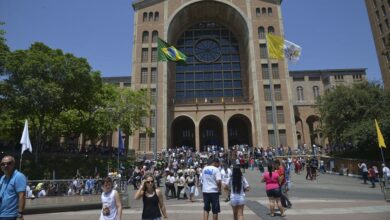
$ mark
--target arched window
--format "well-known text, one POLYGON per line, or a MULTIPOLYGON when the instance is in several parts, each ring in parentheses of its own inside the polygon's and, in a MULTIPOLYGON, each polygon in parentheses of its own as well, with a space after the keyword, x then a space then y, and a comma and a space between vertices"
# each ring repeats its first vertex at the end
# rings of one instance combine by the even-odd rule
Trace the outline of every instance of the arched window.
POLYGON ((159 19, 159 12, 155 12, 154 15, 154 21, 158 21, 159 19))
POLYGON ((144 12, 143 15, 143 22, 146 22, 147 20, 147 12, 144 12))
POLYGON ((275 31, 273 26, 269 26, 268 29, 268 33, 273 34, 274 34, 275 31))
POLYGON ((265 31, 264 27, 260 26, 259 28, 258 26, 258 38, 261 39, 265 39, 265 31))
POLYGON ((149 19, 147 20, 152 21, 153 19, 153 12, 149 12, 149 19))
POLYGON ((272 16, 272 8, 269 7, 268 10, 268 16, 272 16))
POLYGON ((262 15, 267 15, 267 9, 266 8, 262 8, 262 15))
POLYGON ((261 16, 261 9, 260 8, 256 8, 256 15, 257 17, 261 16))
POLYGON ((149 43, 149 32, 148 31, 144 31, 142 35, 142 43, 149 43))
POLYGON ((157 43, 158 33, 158 31, 154 30, 152 33, 152 43, 157 43))
POLYGON ((298 101, 304 101, 303 87, 299 86, 298 86, 296 90, 297 90, 297 95, 298 101))
POLYGON ((313 92, 314 98, 316 98, 320 96, 319 87, 317 86, 313 86, 313 92))

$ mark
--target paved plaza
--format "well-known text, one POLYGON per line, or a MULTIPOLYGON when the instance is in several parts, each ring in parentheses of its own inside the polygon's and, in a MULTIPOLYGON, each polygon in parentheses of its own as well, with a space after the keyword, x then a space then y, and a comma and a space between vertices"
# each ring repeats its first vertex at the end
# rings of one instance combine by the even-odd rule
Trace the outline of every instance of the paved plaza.
MULTIPOLYGON (((257 170, 253 171, 247 170, 245 174, 251 186, 251 190, 247 195, 247 202, 244 213, 244 218, 248 220, 261 219, 289 219, 294 220, 317 219, 321 220, 326 219, 380 220, 390 219, 390 202, 386 202, 378 184, 376 188, 370 188, 368 184, 362 184, 362 180, 352 177, 327 174, 320 174, 317 179, 313 181, 305 180, 305 176, 303 173, 299 175, 293 175, 293 185, 290 195, 290 199, 293 204, 293 208, 286 210, 286 217, 283 218, 279 216, 273 217, 269 217, 268 200, 265 193, 264 184, 260 182, 260 175, 257 170)), ((166 201, 166 205, 169 219, 178 219, 195 220, 202 219, 202 210, 203 204, 201 198, 198 198, 196 202, 192 203, 182 200, 171 199, 166 201)), ((24 219, 28 220, 47 220, 56 219, 60 220, 71 219, 80 220, 99 219, 99 209, 92 209, 93 210, 27 215, 24 219)), ((135 201, 131 198, 131 208, 125 209, 123 219, 140 219, 142 211, 142 200, 135 201)), ((220 219, 233 219, 231 207, 228 203, 223 202, 221 196, 221 208, 220 219)), ((72 204, 77 205, 73 198, 72 204)), ((133 189, 130 194, 134 194, 133 189)))

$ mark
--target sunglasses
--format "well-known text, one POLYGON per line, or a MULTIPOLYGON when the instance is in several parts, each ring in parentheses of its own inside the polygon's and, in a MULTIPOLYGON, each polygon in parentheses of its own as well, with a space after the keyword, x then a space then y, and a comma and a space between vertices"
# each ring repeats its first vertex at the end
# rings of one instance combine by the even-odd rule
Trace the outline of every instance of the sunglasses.
POLYGON ((0 164, 3 168, 5 165, 9 166, 13 164, 13 162, 3 162, 0 164))
POLYGON ((145 181, 145 183, 149 183, 153 184, 155 182, 153 181, 145 181))

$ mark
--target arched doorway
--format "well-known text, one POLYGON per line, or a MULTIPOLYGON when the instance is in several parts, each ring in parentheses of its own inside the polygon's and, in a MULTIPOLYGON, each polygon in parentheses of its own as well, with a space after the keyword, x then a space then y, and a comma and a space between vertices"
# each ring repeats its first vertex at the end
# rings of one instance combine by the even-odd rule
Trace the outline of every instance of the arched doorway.
POLYGON ((181 116, 177 118, 172 122, 171 130, 171 134, 172 134, 171 138, 172 147, 176 147, 187 146, 192 148, 195 149, 195 125, 191 118, 190 118, 186 116, 181 116))
POLYGON ((239 114, 231 117, 228 122, 227 126, 228 130, 228 141, 229 149, 231 146, 238 145, 245 145, 252 146, 252 135, 251 122, 246 116, 239 114))
POLYGON ((310 115, 306 120, 306 122, 308 125, 310 133, 310 138, 311 146, 315 144, 316 145, 322 145, 322 132, 321 130, 319 117, 314 115, 310 115))
POLYGON ((295 117, 295 122, 297 138, 298 146, 303 146, 303 144, 305 141, 305 137, 303 125, 304 125, 301 118, 296 116, 295 117))
POLYGON ((214 145, 220 147, 224 146, 223 145, 223 124, 221 120, 217 117, 213 115, 211 115, 204 117, 200 122, 199 130, 200 146, 200 151, 204 151, 207 150, 207 146, 214 145))

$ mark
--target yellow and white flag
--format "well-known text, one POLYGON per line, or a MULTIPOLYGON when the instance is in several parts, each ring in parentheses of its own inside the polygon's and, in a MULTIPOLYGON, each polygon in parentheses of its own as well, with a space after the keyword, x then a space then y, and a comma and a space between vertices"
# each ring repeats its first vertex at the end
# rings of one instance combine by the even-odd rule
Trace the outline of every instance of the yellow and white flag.
POLYGON ((292 62, 297 62, 299 59, 301 54, 302 48, 298 45, 292 42, 283 39, 283 37, 267 33, 266 37, 267 43, 267 45, 268 57, 272 59, 277 59, 281 60, 285 58, 292 62))
POLYGON ((283 50, 284 46, 284 40, 282 37, 275 35, 274 35, 267 33, 266 37, 267 45, 268 57, 272 59, 282 59, 284 58, 284 54, 283 50))
POLYGON ((377 134, 378 141, 379 147, 380 148, 386 148, 386 147, 383 136, 382 134, 379 126, 376 119, 375 118, 375 123, 377 134))

